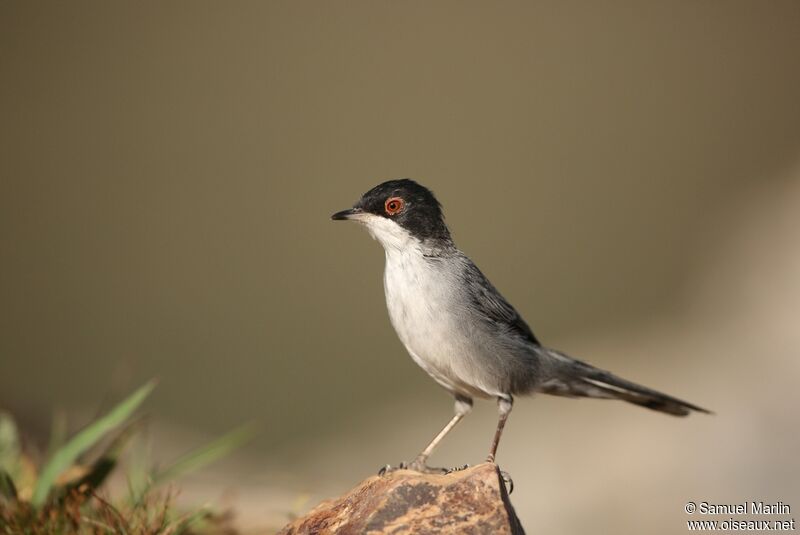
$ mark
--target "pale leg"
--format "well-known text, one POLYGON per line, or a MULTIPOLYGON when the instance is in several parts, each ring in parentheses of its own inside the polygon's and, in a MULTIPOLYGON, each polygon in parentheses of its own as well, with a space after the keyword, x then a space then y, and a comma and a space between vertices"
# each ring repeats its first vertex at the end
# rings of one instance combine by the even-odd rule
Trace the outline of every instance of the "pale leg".
POLYGON ((415 459, 409 466, 410 470, 425 471, 428 469, 426 463, 428 458, 443 439, 456 425, 467 414, 472 410, 472 399, 460 396, 456 396, 455 407, 455 415, 433 439, 428 445, 415 459))
POLYGON ((511 411, 513 404, 513 398, 509 395, 501 397, 498 397, 498 405, 499 417, 497 427, 491 446, 487 461, 493 463, 495 462, 496 453, 499 443, 507 418, 511 411))

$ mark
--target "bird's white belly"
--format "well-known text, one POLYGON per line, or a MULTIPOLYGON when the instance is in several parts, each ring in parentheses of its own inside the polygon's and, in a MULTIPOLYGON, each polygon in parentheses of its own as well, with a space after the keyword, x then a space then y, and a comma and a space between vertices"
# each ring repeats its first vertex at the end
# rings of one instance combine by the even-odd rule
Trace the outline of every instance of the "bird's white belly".
POLYGON ((473 364, 480 361, 474 343, 466 330, 464 318, 459 316, 457 301, 452 294, 457 281, 447 279, 448 274, 437 269, 417 252, 408 253, 395 251, 387 254, 384 281, 388 312, 392 323, 400 339, 415 362, 444 387, 452 392, 471 397, 485 397, 499 395, 494 385, 480 384, 479 375, 474 373, 473 364))

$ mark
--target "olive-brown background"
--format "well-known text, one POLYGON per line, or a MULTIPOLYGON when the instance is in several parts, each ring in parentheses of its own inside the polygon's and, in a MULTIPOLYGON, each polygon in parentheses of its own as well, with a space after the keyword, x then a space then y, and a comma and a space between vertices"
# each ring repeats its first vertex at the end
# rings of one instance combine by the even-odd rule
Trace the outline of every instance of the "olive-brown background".
MULTIPOLYGON (((155 375, 161 382, 148 407, 165 443, 185 444, 253 419, 261 425, 260 436, 218 480, 220 488, 248 488, 238 506, 246 518, 273 524, 360 479, 381 464, 410 458, 450 416, 451 400, 409 360, 386 319, 381 284, 382 253, 362 230, 328 220, 379 180, 409 176, 432 188, 442 201, 456 240, 525 316, 541 340, 606 368, 713 409, 719 414, 676 420, 619 404, 551 399, 518 400, 499 459, 516 480, 515 502, 530 531, 683 532, 685 500, 781 499, 800 509, 797 421, 800 170, 800 2, 744 2, 3 2, 0 6, 0 404, 13 411, 34 437, 44 437, 53 408, 90 415, 155 375)), ((433 460, 450 465, 481 460, 495 423, 492 404, 481 404, 433 460)))

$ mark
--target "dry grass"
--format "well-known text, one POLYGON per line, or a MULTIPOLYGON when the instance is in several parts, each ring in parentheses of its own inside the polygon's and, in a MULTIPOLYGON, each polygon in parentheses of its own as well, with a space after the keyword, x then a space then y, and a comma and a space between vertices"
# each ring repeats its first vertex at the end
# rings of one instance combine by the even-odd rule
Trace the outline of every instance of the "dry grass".
POLYGON ((0 503, 0 534, 57 535, 69 534, 88 535, 232 535, 236 533, 230 514, 217 514, 205 509, 183 514, 177 513, 173 506, 174 493, 170 491, 150 492, 137 503, 124 502, 115 504, 89 489, 74 489, 65 497, 50 502, 40 509, 34 508, 29 502, 19 501, 0 503))
POLYGON ((248 427, 239 428, 207 444, 187 453, 162 469, 147 467, 136 463, 120 464, 120 460, 130 440, 139 429, 133 414, 156 385, 151 381, 70 438, 62 437, 62 433, 54 431, 49 454, 37 463, 21 439, 16 423, 10 414, 0 412, 0 535, 59 535, 63 534, 144 535, 211 535, 235 533, 230 515, 216 514, 204 507, 187 513, 177 510, 173 505, 174 492, 168 486, 176 479, 200 469, 229 453, 249 438, 251 431, 248 427), (123 470, 122 476, 128 483, 128 494, 114 499, 103 493, 109 474, 123 470))

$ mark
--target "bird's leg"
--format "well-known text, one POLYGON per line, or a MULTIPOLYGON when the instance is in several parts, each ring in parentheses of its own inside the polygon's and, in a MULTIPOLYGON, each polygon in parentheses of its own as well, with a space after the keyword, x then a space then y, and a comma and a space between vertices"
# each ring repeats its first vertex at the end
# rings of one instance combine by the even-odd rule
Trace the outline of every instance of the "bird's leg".
POLYGON ((513 398, 509 395, 498 397, 498 405, 499 417, 497 427, 491 446, 487 461, 494 464, 497 449, 507 418, 511 411, 513 404, 513 398))
POLYGON ((433 439, 423 451, 407 466, 400 466, 416 471, 428 473, 446 473, 447 469, 432 468, 427 466, 426 462, 428 458, 443 439, 458 423, 467 414, 472 410, 472 399, 457 395, 454 408, 456 413, 452 418, 433 439))

